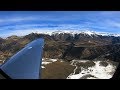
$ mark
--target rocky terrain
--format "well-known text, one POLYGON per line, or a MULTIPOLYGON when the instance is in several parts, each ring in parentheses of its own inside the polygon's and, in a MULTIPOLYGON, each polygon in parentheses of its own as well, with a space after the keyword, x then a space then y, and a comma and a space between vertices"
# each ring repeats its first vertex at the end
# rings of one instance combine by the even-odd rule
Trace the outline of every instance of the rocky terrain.
MULTIPOLYGON (((55 66, 55 65, 59 66, 60 71, 66 70, 64 69, 67 68, 69 69, 63 72, 69 72, 63 75, 63 74, 61 75, 64 77, 58 76, 60 75, 59 73, 54 75, 54 77, 51 76, 52 79, 53 78, 67 78, 67 76, 72 72, 70 71, 75 69, 75 66, 71 66, 70 63, 73 60, 79 60, 77 61, 84 60, 88 60, 92 61, 93 60, 98 61, 98 60, 102 61, 106 61, 107 60, 117 62, 119 63, 120 59, 120 38, 119 36, 109 35, 104 35, 93 33, 86 33, 82 32, 78 33, 60 32, 54 32, 51 34, 33 33, 32 33, 28 35, 19 37, 14 35, 3 39, 4 38, 0 38, 0 62, 3 63, 4 61, 9 59, 9 57, 10 57, 24 47, 25 45, 33 40, 41 37, 45 39, 45 43, 43 57, 44 58, 58 59, 58 61, 56 62, 54 62, 54 65, 51 64, 46 65, 46 67, 50 67, 52 68, 54 66, 54 68, 59 68, 55 66), (59 62, 59 59, 62 59, 64 62, 65 63, 59 62), (66 68, 63 68, 64 67, 66 68)), ((51 75, 47 73, 49 72, 49 68, 48 70, 44 68, 43 71, 44 69, 43 73, 45 73, 43 77, 44 78, 49 78, 47 76, 51 75)), ((90 65, 88 64, 87 64, 88 66, 90 65)))

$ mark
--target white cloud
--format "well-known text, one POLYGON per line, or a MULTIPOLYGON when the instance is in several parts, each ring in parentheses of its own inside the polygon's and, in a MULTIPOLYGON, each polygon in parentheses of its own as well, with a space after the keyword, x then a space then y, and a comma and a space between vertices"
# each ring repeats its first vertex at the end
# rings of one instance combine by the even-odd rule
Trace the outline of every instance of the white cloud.
POLYGON ((106 15, 109 16, 107 15, 111 16, 120 14, 120 11, 101 11, 100 14, 102 15, 106 15))
POLYGON ((2 18, 0 19, 0 23, 7 22, 7 23, 10 22, 18 22, 28 20, 34 20, 38 18, 35 17, 14 17, 10 18, 2 18))
MULTIPOLYGON (((51 30, 47 30, 43 29, 45 30, 41 29, 29 29, 25 30, 16 30, 8 32, 1 34, 3 33, 0 33, 0 37, 7 37, 12 35, 23 36, 29 34, 33 32, 34 33, 47 33, 45 34, 50 33, 51 33, 51 30)), ((53 29, 52 31, 54 31, 53 29)))
POLYGON ((21 16, 17 16, 13 17, 14 16, 5 18, 0 18, 0 23, 6 23, 4 22, 8 23, 17 22, 25 21, 34 20, 47 21, 61 21, 65 20, 63 21, 68 20, 66 21, 72 20, 76 20, 80 18, 78 17, 73 17, 75 16, 71 17, 71 19, 68 18, 71 16, 61 16, 63 17, 59 16, 58 17, 52 16, 43 15, 45 16, 41 15, 32 16, 28 15, 30 16, 23 16, 25 17, 21 16))
POLYGON ((77 30, 82 29, 86 29, 90 28, 86 26, 88 25, 80 24, 55 24, 57 25, 53 24, 24 24, 20 25, 8 26, 1 27, 0 30, 0 31, 5 30, 18 30, 23 29, 21 30, 26 29, 40 29, 53 30, 62 30, 66 29, 77 30))
POLYGON ((110 26, 120 28, 120 22, 117 22, 109 20, 108 23, 110 26))
POLYGON ((76 32, 81 31, 86 31, 84 30, 93 31, 97 31, 91 28, 92 27, 93 27, 105 29, 105 27, 95 26, 90 26, 89 24, 88 22, 85 23, 88 23, 87 25, 85 24, 55 24, 57 25, 53 24, 24 24, 20 25, 10 26, 1 27, 0 29, 1 33, 0 32, 0 37, 5 37, 13 35, 23 36, 33 32, 36 32, 41 33, 39 32, 45 33, 49 33, 49 34, 54 31, 59 30, 66 31, 66 30, 70 31, 68 30, 73 31, 78 31, 76 32), (53 26, 57 26, 55 27, 48 27, 53 25, 53 26), (6 32, 4 32, 5 29, 6 32))

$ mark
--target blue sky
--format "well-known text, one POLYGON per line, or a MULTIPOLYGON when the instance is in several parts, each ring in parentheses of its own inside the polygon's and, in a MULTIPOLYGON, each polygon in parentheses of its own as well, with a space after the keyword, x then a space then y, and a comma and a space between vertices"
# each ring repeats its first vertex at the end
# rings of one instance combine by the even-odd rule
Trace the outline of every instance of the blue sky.
POLYGON ((0 37, 6 37, 12 35, 18 35, 20 36, 28 34, 32 32, 44 32, 60 30, 76 30, 80 31, 87 30, 99 32, 106 32, 116 34, 120 34, 120 11, 0 11, 0 37))

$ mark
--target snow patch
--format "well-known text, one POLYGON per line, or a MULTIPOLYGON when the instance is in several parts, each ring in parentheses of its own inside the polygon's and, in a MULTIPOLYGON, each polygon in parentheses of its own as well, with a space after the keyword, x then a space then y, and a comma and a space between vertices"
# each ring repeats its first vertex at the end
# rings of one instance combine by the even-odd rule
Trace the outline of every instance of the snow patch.
POLYGON ((43 66, 41 66, 41 68, 46 68, 43 66))
MULTIPOLYGON (((95 77, 89 77, 85 79, 110 79, 113 75, 114 73, 112 72, 115 72, 116 66, 111 65, 113 64, 107 63, 109 64, 105 67, 100 65, 100 61, 94 61, 95 65, 96 66, 90 67, 89 67, 86 69, 82 67, 81 68, 81 72, 79 74, 75 74, 75 70, 77 69, 77 66, 75 65, 73 65, 73 62, 75 62, 75 60, 73 61, 71 65, 76 66, 76 68, 75 68, 73 73, 72 73, 66 78, 69 79, 81 79, 85 76, 87 75, 91 75, 95 77)), ((80 61, 81 60, 77 61, 80 62, 80 61)))
POLYGON ((56 59, 50 59, 50 61, 55 62, 58 60, 56 59))
POLYGON ((99 78, 91 77, 86 78, 89 79, 97 79, 99 78))
POLYGON ((51 63, 53 62, 42 62, 42 65, 46 65, 51 63))
MULTIPOLYGON (((57 59, 52 59, 46 58, 42 58, 42 65, 48 65, 49 64, 57 61, 57 59)), ((45 66, 41 66, 41 68, 45 68, 45 66)))

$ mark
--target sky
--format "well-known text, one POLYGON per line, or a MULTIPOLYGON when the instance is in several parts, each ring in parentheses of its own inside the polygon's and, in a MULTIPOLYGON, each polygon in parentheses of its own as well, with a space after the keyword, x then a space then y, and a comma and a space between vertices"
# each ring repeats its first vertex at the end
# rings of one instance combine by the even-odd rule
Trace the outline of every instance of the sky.
POLYGON ((98 32, 105 32, 115 34, 120 34, 120 11, 0 11, 0 37, 5 37, 13 35, 16 35, 21 36, 26 35, 33 32, 50 32, 59 30, 63 31, 65 30, 74 31, 72 30, 82 31, 86 30, 98 32))

